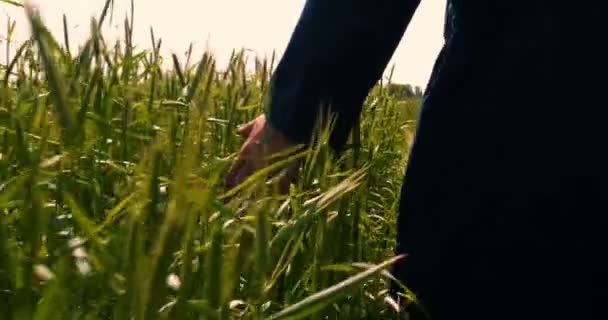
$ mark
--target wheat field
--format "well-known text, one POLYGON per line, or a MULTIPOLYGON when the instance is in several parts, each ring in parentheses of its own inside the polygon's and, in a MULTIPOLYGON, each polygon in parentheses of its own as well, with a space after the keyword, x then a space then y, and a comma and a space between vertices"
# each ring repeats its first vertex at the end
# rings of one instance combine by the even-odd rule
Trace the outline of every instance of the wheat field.
POLYGON ((188 53, 167 58, 159 54, 162 43, 150 29, 150 50, 133 47, 131 19, 124 20, 124 36, 117 42, 106 41, 100 30, 111 9, 111 0, 91 23, 89 41, 76 49, 66 28, 63 34, 51 34, 33 9, 25 7, 32 29, 31 39, 20 44, 10 40, 16 26, 8 19, 5 64, 0 65, 0 319, 386 319, 401 318, 385 302, 394 248, 399 192, 420 105, 420 91, 403 95, 403 86, 391 84, 390 73, 371 91, 344 153, 336 154, 328 146, 329 130, 320 130, 318 142, 292 157, 303 160, 298 179, 286 196, 274 192, 267 168, 260 171, 235 190, 224 190, 222 178, 243 141, 235 128, 263 112, 263 102, 276 60, 248 56, 245 51, 235 50, 228 66, 218 66, 211 51, 198 57, 188 53), (255 72, 246 72, 245 64, 254 62, 255 72))

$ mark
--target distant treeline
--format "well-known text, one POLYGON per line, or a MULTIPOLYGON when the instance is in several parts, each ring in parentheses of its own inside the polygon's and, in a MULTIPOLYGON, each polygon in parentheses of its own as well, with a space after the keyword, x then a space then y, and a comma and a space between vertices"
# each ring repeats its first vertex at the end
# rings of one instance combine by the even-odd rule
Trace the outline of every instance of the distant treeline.
POLYGON ((387 85, 387 89, 389 94, 398 100, 404 100, 414 98, 418 98, 422 97, 423 93, 422 89, 418 86, 413 86, 409 84, 404 84, 392 83, 387 85))

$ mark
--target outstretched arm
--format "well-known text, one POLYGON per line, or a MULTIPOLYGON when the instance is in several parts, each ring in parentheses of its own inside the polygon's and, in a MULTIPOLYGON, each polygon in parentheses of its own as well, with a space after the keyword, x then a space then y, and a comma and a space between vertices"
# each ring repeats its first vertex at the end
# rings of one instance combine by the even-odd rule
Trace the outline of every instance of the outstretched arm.
POLYGON ((344 144, 353 125, 359 116, 362 104, 371 89, 380 78, 421 0, 307 0, 305 6, 283 56, 279 63, 271 81, 266 117, 271 126, 278 130, 294 143, 308 143, 311 137, 322 106, 330 107, 331 114, 337 117, 331 141, 333 146, 339 148, 344 144))

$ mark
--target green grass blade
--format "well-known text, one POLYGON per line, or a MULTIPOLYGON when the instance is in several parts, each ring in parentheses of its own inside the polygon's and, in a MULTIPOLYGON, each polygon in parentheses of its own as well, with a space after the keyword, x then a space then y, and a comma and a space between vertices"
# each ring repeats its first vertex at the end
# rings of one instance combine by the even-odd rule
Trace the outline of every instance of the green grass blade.
POLYGON ((71 210, 72 216, 73 214, 75 220, 84 233, 86 237, 85 238, 93 241, 96 245, 100 246, 104 245, 102 239, 98 236, 97 232, 98 228, 92 220, 88 216, 84 211, 82 207, 78 204, 72 195, 68 193, 64 193, 63 197, 66 203, 71 210))
POLYGON ((65 82, 62 77, 57 68, 57 64, 54 60, 48 44, 49 40, 47 36, 49 34, 42 22, 39 15, 33 8, 26 6, 27 15, 31 25, 33 35, 38 45, 47 76, 50 90, 58 114, 59 120, 65 132, 63 136, 66 143, 72 142, 76 134, 75 130, 76 128, 75 120, 71 112, 68 101, 65 82))
POLYGON ((20 7, 24 7, 22 6, 24 5, 19 2, 11 0, 0 0, 0 2, 16 6, 20 7))
POLYGON ((99 19, 98 26, 100 28, 101 28, 106 17, 111 4, 115 1, 113 0, 106 0, 99 19))
POLYGON ((12 72, 22 55, 25 50, 30 46, 30 42, 26 41, 20 46, 15 55, 10 62, 5 72, 4 78, 3 80, 5 88, 8 87, 9 83, 9 79, 12 72))
POLYGON ((185 102, 190 103, 193 99, 196 93, 198 87, 203 77, 203 75, 209 63, 210 57, 206 52, 202 58, 202 59, 197 68, 194 79, 193 79, 188 88, 187 94, 185 97, 185 102))
POLYGON ((207 287, 206 294, 210 307, 217 311, 221 304, 221 285, 220 281, 222 280, 222 256, 223 234, 221 228, 218 228, 213 234, 211 242, 211 246, 206 260, 207 266, 207 270, 206 274, 208 278, 206 282, 207 287))
POLYGON ((322 309, 340 298, 345 294, 356 290, 362 283, 375 276, 387 267, 406 257, 402 255, 390 259, 376 266, 347 279, 333 286, 319 292, 281 311, 269 317, 268 320, 291 320, 302 319, 322 309))
POLYGON ((69 38, 69 34, 68 27, 67 18, 65 14, 63 14, 63 22, 64 40, 64 44, 68 55, 71 59, 71 52, 69 38))

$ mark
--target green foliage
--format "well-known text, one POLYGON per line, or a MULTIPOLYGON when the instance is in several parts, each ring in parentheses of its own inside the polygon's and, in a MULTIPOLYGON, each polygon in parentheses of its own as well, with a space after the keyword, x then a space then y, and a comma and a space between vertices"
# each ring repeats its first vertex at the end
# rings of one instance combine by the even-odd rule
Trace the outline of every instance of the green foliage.
POLYGON ((0 213, 0 319, 383 319, 398 318, 384 303, 387 277, 383 270, 394 261, 395 219, 403 170, 418 111, 419 95, 398 96, 391 85, 378 85, 371 92, 348 149, 338 158, 328 150, 328 130, 319 131, 319 142, 293 158, 305 159, 298 181, 285 196, 277 195, 268 178, 272 168, 261 171, 228 195, 222 186, 222 177, 242 142, 235 127, 259 114, 275 60, 255 59, 255 72, 245 73, 246 54, 235 51, 225 71, 219 71, 212 53, 206 53, 195 63, 191 63, 192 46, 185 57, 171 56, 173 69, 162 69, 163 59, 159 54, 162 43, 151 30, 151 51, 133 48, 131 18, 124 20, 125 40, 114 44, 105 43, 99 29, 111 6, 108 0, 99 19, 91 22, 91 38, 76 51, 65 28, 61 45, 48 31, 32 8, 26 8, 34 34, 0 70, 0 213), (375 264, 358 274, 353 266, 363 262, 375 264))
POLYGON ((421 98, 422 94, 420 87, 415 87, 415 88, 408 84, 400 84, 392 83, 387 85, 388 94, 395 98, 395 99, 403 101, 417 98, 421 98))
POLYGON ((0 0, 1 3, 4 3, 20 7, 23 7, 23 5, 19 2, 11 0, 0 0))

